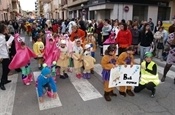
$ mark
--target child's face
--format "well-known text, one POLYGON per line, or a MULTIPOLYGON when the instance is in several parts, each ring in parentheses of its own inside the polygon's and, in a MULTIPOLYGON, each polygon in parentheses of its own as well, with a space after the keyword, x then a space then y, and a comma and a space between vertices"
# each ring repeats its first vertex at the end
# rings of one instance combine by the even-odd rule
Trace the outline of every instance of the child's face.
POLYGON ((133 55, 135 53, 132 51, 128 51, 127 52, 129 55, 133 55))
POLYGON ((66 44, 61 44, 61 48, 65 48, 66 44))
POLYGON ((42 41, 42 39, 40 38, 38 38, 38 41, 42 41))
POLYGON ((108 53, 112 56, 115 55, 115 51, 111 51, 108 53))
POLYGON ((87 48, 89 49, 85 49, 88 51, 90 51, 90 48, 87 48))
POLYGON ((151 63, 152 59, 151 57, 147 57, 146 56, 145 61, 149 63, 150 61, 151 63))
POLYGON ((79 48, 81 45, 81 41, 77 41, 76 43, 79 48))

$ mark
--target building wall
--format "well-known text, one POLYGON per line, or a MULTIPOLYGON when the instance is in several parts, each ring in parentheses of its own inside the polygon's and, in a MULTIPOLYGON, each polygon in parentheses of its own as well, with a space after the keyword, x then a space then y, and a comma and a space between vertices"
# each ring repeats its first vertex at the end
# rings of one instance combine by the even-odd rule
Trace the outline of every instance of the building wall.
POLYGON ((44 17, 49 19, 50 17, 51 19, 51 8, 50 4, 47 3, 43 5, 44 11, 44 17))
POLYGON ((156 6, 149 6, 148 9, 148 21, 150 17, 151 19, 152 17, 152 21, 154 24, 155 26, 157 23, 158 11, 158 7, 156 6))
POLYGON ((132 20, 133 14, 133 5, 127 4, 115 4, 113 10, 111 10, 110 15, 110 19, 117 19, 122 20, 123 19, 128 20, 132 20), (127 6, 129 7, 129 11, 127 12, 124 11, 124 7, 127 6))
POLYGON ((10 20, 10 8, 12 1, 10 0, 1 0, 0 5, 0 21, 7 19, 10 20), (3 10, 8 9, 9 7, 9 11, 5 11, 3 10))

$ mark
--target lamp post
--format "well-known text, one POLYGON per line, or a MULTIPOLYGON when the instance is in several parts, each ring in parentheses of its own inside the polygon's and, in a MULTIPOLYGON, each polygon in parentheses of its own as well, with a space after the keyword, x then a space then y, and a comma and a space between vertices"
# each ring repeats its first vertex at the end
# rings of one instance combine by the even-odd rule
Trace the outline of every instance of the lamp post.
POLYGON ((81 7, 82 11, 81 10, 82 19, 85 20, 85 16, 86 12, 84 8, 84 4, 81 4, 81 7))

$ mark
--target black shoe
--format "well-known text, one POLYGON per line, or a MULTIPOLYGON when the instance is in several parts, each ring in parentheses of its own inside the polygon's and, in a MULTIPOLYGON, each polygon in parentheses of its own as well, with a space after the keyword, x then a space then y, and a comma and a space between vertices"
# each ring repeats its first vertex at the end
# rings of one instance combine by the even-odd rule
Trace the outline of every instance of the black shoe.
POLYGON ((62 79, 66 79, 66 77, 62 75, 60 75, 61 80, 62 79))
POLYGON ((161 82, 164 82, 165 81, 165 77, 162 77, 161 82))
POLYGON ((152 99, 153 97, 154 99, 155 95, 156 90, 153 90, 151 96, 152 99))
POLYGON ((124 92, 120 92, 119 90, 119 94, 124 96, 125 97, 126 97, 126 93, 124 92))
POLYGON ((130 96, 135 96, 133 92, 130 90, 126 90, 126 93, 130 96))
POLYGON ((7 82, 6 80, 4 84, 7 84, 11 82, 11 80, 7 80, 7 82))
POLYGON ((38 67, 39 70, 42 70, 42 67, 38 67))
POLYGON ((91 74, 94 74, 94 70, 91 70, 91 74))
POLYGON ((6 90, 5 86, 4 85, 0 85, 1 90, 6 90))
POLYGON ((117 94, 112 91, 110 92, 110 96, 117 96, 117 94))
POLYGON ((107 101, 111 101, 110 94, 109 93, 111 92, 105 92, 104 95, 105 100, 107 101))
POLYGON ((174 85, 175 83, 175 77, 174 79, 174 85))
POLYGON ((64 73, 64 77, 67 78, 69 77, 67 73, 64 73))

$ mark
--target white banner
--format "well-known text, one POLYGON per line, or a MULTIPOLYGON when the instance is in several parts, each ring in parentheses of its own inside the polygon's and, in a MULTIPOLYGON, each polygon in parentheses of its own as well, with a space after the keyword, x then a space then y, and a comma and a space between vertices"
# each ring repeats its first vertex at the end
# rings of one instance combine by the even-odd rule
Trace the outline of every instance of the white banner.
POLYGON ((127 67, 124 67, 124 65, 120 65, 122 66, 119 66, 115 68, 111 69, 110 74, 109 87, 112 88, 110 87, 125 86, 138 86, 139 82, 140 72, 140 65, 133 65, 133 66, 132 68, 129 64, 127 67))
MULTIPOLYGON (((110 45, 103 45, 103 55, 105 55, 105 52, 110 45)), ((116 51, 116 55, 118 55, 118 45, 116 45, 117 49, 116 51)))

